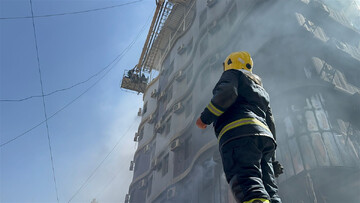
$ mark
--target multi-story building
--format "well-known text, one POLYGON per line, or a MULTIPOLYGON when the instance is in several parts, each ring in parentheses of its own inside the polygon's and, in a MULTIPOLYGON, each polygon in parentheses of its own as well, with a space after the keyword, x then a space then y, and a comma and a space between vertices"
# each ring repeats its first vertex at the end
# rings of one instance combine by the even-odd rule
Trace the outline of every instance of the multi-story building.
POLYGON ((151 71, 159 74, 147 86, 143 93, 144 106, 141 112, 142 120, 134 140, 139 144, 130 168, 135 172, 125 202, 134 203, 194 202, 205 203, 235 203, 224 176, 216 139, 211 126, 203 131, 195 127, 195 121, 212 96, 211 91, 222 72, 222 62, 230 52, 245 50, 252 55, 254 62, 254 72, 262 78, 265 87, 269 92, 277 127, 277 159, 285 166, 285 172, 278 179, 281 197, 285 203, 306 203, 357 202, 360 198, 360 108, 360 34, 358 25, 359 14, 347 15, 356 17, 350 19, 345 17, 344 11, 354 10, 360 12, 359 7, 335 7, 338 1, 303 0, 291 0, 287 1, 275 0, 165 0, 157 1, 158 6, 138 67, 143 71, 151 71))

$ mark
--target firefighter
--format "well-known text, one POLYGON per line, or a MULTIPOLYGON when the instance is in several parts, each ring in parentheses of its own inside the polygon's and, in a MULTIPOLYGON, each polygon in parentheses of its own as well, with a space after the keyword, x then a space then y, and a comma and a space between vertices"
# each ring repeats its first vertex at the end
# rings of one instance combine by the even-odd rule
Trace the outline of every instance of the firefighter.
POLYGON ((269 102, 269 95, 263 87, 260 77, 252 73, 253 63, 251 56, 248 52, 233 52, 225 60, 223 64, 224 71, 220 79, 213 90, 213 97, 196 122, 197 126, 202 129, 213 123, 216 136, 219 142, 219 149, 222 159, 224 173, 237 202, 242 203, 282 203, 278 194, 278 188, 275 181, 275 175, 282 173, 282 166, 274 161, 276 145, 275 136, 275 125, 269 102), (273 161, 277 169, 276 174, 274 174, 273 161))

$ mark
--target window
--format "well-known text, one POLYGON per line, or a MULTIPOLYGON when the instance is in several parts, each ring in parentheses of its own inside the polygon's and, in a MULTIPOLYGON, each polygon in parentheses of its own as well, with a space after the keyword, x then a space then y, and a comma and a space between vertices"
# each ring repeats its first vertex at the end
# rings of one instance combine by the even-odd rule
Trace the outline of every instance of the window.
POLYGON ((147 103, 146 101, 143 107, 143 110, 142 115, 144 115, 147 111, 147 103))
POLYGON ((170 132, 171 124, 171 117, 168 119, 167 120, 165 126, 165 135, 166 135, 170 132))
POLYGON ((203 89, 209 85, 209 81, 211 74, 210 76, 211 71, 207 70, 205 70, 201 75, 201 86, 203 89))
POLYGON ((231 9, 228 14, 228 17, 230 25, 232 25, 237 17, 237 13, 238 13, 236 8, 236 4, 232 4, 234 5, 230 7, 231 9))
POLYGON ((187 54, 189 55, 191 52, 193 45, 193 38, 191 38, 191 39, 188 43, 186 49, 187 54))
POLYGON ((174 87, 170 86, 167 91, 166 96, 167 97, 166 100, 168 103, 172 98, 173 92, 173 88, 174 87))
POLYGON ((152 182, 153 176, 150 176, 148 180, 147 195, 149 197, 152 191, 152 182))
POLYGON ((192 135, 191 134, 185 139, 184 148, 184 158, 186 161, 189 157, 191 152, 191 146, 190 148, 192 135))
POLYGON ((187 76, 187 83, 188 85, 191 80, 193 73, 193 68, 191 64, 187 69, 186 78, 187 76))
POLYGON ((207 9, 206 9, 200 14, 199 21, 199 27, 201 27, 205 22, 207 18, 207 9))
POLYGON ((186 101, 185 108, 185 117, 187 117, 191 114, 192 110, 192 97, 191 97, 186 101))
POLYGON ((169 158, 169 154, 165 154, 167 155, 163 158, 162 169, 162 176, 166 175, 168 172, 168 166, 169 158))
POLYGON ((138 171, 139 167, 137 166, 139 166, 139 162, 140 158, 138 155, 135 160, 134 173, 138 171))
POLYGON ((167 75, 170 75, 172 72, 174 68, 174 61, 172 61, 167 70, 165 70, 167 75))
POLYGON ((200 56, 204 55, 202 54, 205 53, 207 51, 208 47, 208 36, 206 35, 202 40, 200 43, 200 56))
POLYGON ((142 127, 139 132, 138 141, 139 141, 143 139, 144 131, 144 127, 142 127))
POLYGON ((186 170, 186 168, 191 160, 189 158, 191 155, 191 141, 192 135, 188 133, 190 132, 186 132, 181 136, 180 141, 182 143, 180 147, 173 151, 174 153, 173 166, 173 176, 174 178, 178 176, 186 170))

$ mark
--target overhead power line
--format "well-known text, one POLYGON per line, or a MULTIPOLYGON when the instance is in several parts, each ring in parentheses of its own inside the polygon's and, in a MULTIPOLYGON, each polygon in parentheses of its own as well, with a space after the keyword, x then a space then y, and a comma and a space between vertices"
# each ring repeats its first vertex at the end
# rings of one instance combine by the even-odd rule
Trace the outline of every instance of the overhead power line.
MULTIPOLYGON (((85 83, 89 81, 93 78, 97 76, 109 67, 107 66, 85 80, 82 81, 65 88, 58 89, 48 93, 46 93, 43 95, 34 95, 17 99, 0 99, 0 102, 20 102, 28 100, 34 98, 40 98, 44 96, 46 97, 54 94, 59 92, 66 91, 85 83)), ((127 5, 132 4, 143 1, 144 0, 137 0, 139 1, 135 1, 122 4, 118 5, 101 8, 83 11, 68 13, 56 14, 41 16, 33 16, 36 17, 48 17, 62 15, 73 14, 77 14, 82 13, 95 11, 113 8, 119 7, 127 5)), ((29 18, 33 17, 31 16, 26 16, 28 17, 23 17, 5 18, 8 19, 29 18)), ((6 19, 4 18, 0 18, 1 19, 6 19)))
POLYGON ((55 14, 51 14, 35 16, 28 16, 10 17, 0 17, 0 20, 5 20, 20 19, 37 18, 42 18, 58 16, 69 15, 85 13, 97 11, 109 9, 120 7, 136 3, 143 1, 144 0, 136 0, 138 1, 134 1, 121 4, 112 6, 105 7, 93 9, 85 10, 84 11, 68 12, 55 14))
POLYGON ((95 77, 99 75, 108 68, 110 67, 108 66, 105 67, 96 73, 92 75, 88 78, 82 81, 65 88, 60 89, 52 91, 52 92, 47 93, 43 95, 35 95, 27 97, 26 97, 19 99, 0 99, 0 102, 20 102, 28 100, 34 98, 46 97, 56 93, 69 90, 76 87, 89 81, 95 77))
POLYGON ((59 203, 59 199, 57 186, 56 179, 54 164, 50 137, 49 128, 47 120, 48 120, 47 115, 46 106, 45 102, 42 77, 40 61, 39 54, 38 44, 36 32, 35 21, 33 17, 34 15, 33 11, 33 7, 32 0, 30 0, 30 4, 32 17, 32 21, 34 37, 35 44, 36 50, 37 61, 39 76, 41 89, 42 95, 42 99, 44 114, 46 122, 46 126, 48 143, 50 156, 52 169, 52 172, 55 188, 56 193, 57 201, 59 203))
POLYGON ((102 188, 103 189, 99 191, 97 195, 95 195, 96 199, 99 199, 104 193, 112 184, 117 178, 120 173, 118 172, 114 174, 114 175, 110 180, 107 185, 106 185, 102 188))
POLYGON ((30 132, 49 120, 68 107, 85 94, 103 79, 115 66, 130 49, 135 43, 143 32, 145 30, 146 26, 149 22, 150 17, 145 24, 134 39, 115 59, 104 68, 105 70, 108 67, 113 66, 107 70, 104 74, 89 87, 78 96, 68 103, 61 108, 45 120, 32 127, 24 132, 9 140, 5 142, 0 144, 0 148, 16 140, 30 132))
POLYGON ((116 143, 106 156, 104 158, 92 172, 80 187, 71 197, 68 201, 68 203, 70 203, 77 195, 88 183, 90 180, 94 175, 97 171, 108 158, 112 153, 118 145, 123 137, 124 137, 134 125, 136 122, 136 120, 134 120, 134 122, 132 124, 122 136, 120 136, 120 137, 116 143))

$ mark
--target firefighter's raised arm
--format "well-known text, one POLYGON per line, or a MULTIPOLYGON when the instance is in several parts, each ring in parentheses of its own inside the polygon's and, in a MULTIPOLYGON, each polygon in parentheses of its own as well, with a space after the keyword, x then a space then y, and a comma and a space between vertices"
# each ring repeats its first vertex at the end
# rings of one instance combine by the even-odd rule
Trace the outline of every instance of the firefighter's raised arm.
POLYGON ((202 113, 201 112, 200 120, 203 124, 208 125, 212 123, 220 116, 236 101, 238 94, 238 89, 237 91, 238 84, 238 80, 236 76, 233 71, 227 71, 222 74, 222 75, 219 81, 216 85, 213 91, 213 97, 202 113))

